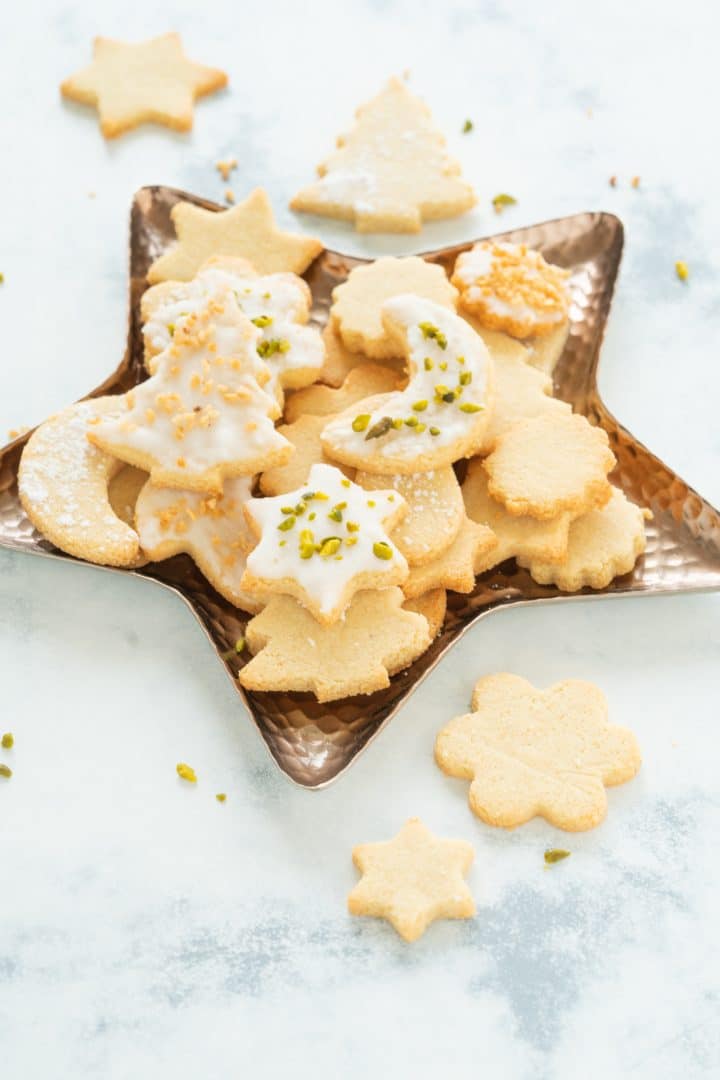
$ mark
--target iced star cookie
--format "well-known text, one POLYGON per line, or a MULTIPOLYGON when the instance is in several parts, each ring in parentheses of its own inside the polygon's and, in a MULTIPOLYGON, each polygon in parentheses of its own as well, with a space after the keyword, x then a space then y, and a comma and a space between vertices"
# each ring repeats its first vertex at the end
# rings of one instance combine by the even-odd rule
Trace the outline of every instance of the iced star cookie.
POLYGON ((101 37, 94 39, 92 64, 68 78, 61 84, 61 93, 67 98, 97 107, 100 118, 101 131, 106 138, 113 138, 143 123, 155 122, 180 131, 190 130, 193 122, 193 106, 196 99, 224 87, 228 80, 225 72, 197 64, 186 58, 179 34, 169 33, 140 43, 128 43, 101 37))
POLYGON ((351 914, 386 918, 404 940, 410 942, 417 940, 434 920, 441 918, 471 918, 475 913, 474 899, 464 879, 474 859, 473 847, 465 841, 440 839, 433 835, 417 817, 408 820, 396 837, 390 841, 362 844, 355 847, 352 852, 353 862, 363 876, 348 897, 348 909, 351 914))
POLYGON ((137 533, 115 513, 109 501, 108 488, 111 479, 122 467, 122 462, 110 454, 91 445, 87 437, 90 423, 95 416, 112 416, 123 406, 120 397, 104 397, 78 403, 59 413, 36 429, 24 448, 18 473, 18 486, 20 501, 31 522, 46 539, 68 554, 96 563, 117 566, 134 566, 139 558, 139 543, 137 533))
POLYGON ((552 396, 552 379, 520 358, 501 357, 494 354, 495 391, 494 404, 480 453, 487 454, 492 451, 501 437, 520 421, 541 416, 552 418, 572 411, 569 404, 552 396))
POLYGON ((432 561, 442 554, 456 539, 465 518, 461 489, 451 466, 423 473, 394 476, 357 472, 356 483, 368 491, 391 487, 401 495, 407 504, 407 514, 392 532, 392 539, 411 566, 418 566, 432 561))
POLYGON ((442 267, 415 256, 404 258, 384 257, 365 265, 360 265, 351 271, 346 281, 334 288, 332 296, 331 320, 347 349, 374 358, 386 359, 398 356, 398 338, 389 332, 383 321, 382 309, 385 302, 394 297, 409 294, 428 300, 454 311, 457 305, 457 290, 450 284, 442 267))
POLYGON ((294 448, 293 456, 285 463, 266 470, 260 475, 259 486, 263 495, 274 496, 290 492, 304 484, 313 465, 321 463, 334 465, 346 476, 353 480, 355 472, 352 468, 331 461, 323 451, 320 437, 328 418, 321 416, 302 416, 291 424, 278 425, 277 430, 294 448))
POLYGON ((292 492, 272 498, 252 499, 245 504, 245 513, 258 542, 248 559, 241 587, 263 599, 274 593, 284 593, 295 598, 306 607, 319 622, 330 624, 340 619, 356 593, 364 589, 381 589, 404 582, 408 572, 407 563, 388 535, 406 512, 405 502, 399 494, 391 490, 367 492, 346 478, 340 470, 330 465, 316 464, 311 469, 305 485, 292 492))
POLYGON ((587 586, 596 589, 603 589, 616 577, 632 570, 638 558, 646 548, 645 521, 651 514, 628 501, 623 492, 613 486, 611 498, 603 508, 593 510, 570 523, 566 557, 562 563, 552 562, 539 555, 526 552, 517 555, 519 565, 526 567, 535 581, 544 584, 554 584, 563 591, 573 592, 587 586))
POLYGON ((441 467, 478 451, 485 437, 493 402, 493 368, 490 354, 479 336, 455 313, 435 303, 406 294, 386 301, 382 308, 385 326, 407 356, 408 386, 401 391, 365 400, 328 423, 321 439, 329 457, 372 473, 408 474, 441 467))
POLYGON ((403 81, 393 77, 377 97, 357 109, 355 129, 338 139, 338 149, 318 167, 319 179, 299 192, 290 203, 293 209, 351 221, 359 232, 419 232, 422 222, 455 216, 471 208, 477 200, 472 188, 459 178, 460 166, 446 154, 445 139, 434 126, 429 109, 423 102, 410 93, 403 81))
POLYGON ((494 450, 484 463, 488 478, 488 492, 513 515, 528 515, 543 520, 552 518, 565 511, 578 515, 604 505, 611 496, 611 488, 607 476, 617 462, 608 444, 607 434, 602 428, 594 427, 581 415, 547 414, 517 423, 498 439, 494 450))
POLYGON ((312 692, 319 702, 333 701, 356 694, 370 694, 389 685, 390 676, 409 666, 431 643, 427 620, 421 615, 403 608, 403 594, 398 587, 361 591, 353 599, 342 620, 331 625, 319 624, 310 612, 289 596, 274 595, 264 610, 247 624, 245 635, 253 659, 241 669, 238 678, 245 690, 312 692))
POLYGON ((483 325, 521 339, 549 333, 567 322, 570 299, 567 283, 569 272, 546 262, 540 253, 522 244, 482 241, 458 256, 451 279, 460 291, 460 302, 463 308, 475 315, 483 325))
POLYGON ((559 828, 575 832, 593 828, 605 818, 607 807, 606 787, 629 781, 638 773, 641 760, 636 739, 630 730, 608 723, 606 698, 594 684, 577 680, 565 680, 544 691, 536 689, 523 678, 510 674, 497 674, 481 678, 474 689, 470 713, 452 720, 437 736, 435 747, 436 764, 448 775, 471 780, 469 799, 471 810, 487 824, 512 828, 540 815, 559 828))
POLYGON ((212 211, 187 202, 179 202, 172 208, 171 217, 177 233, 177 243, 151 265, 147 277, 151 284, 167 280, 186 281, 192 279, 206 260, 214 255, 239 256, 250 261, 259 274, 269 274, 285 271, 301 274, 324 248, 318 240, 298 234, 285 233, 277 227, 266 191, 257 188, 242 202, 225 211, 212 211))
POLYGON ((494 533, 487 526, 476 523, 465 517, 454 542, 434 560, 423 565, 411 567, 409 574, 402 586, 403 591, 408 598, 415 598, 433 589, 440 588, 465 594, 471 593, 475 586, 475 565, 486 559, 497 543, 494 533))
POLYGON ((292 394, 285 404, 284 414, 287 422, 291 423, 306 415, 329 417, 338 414, 363 399, 380 394, 389 393, 401 387, 403 380, 398 373, 377 364, 365 362, 349 372, 342 384, 337 388, 316 384, 292 394))
POLYGON ((293 448, 275 429, 273 420, 280 412, 276 401, 261 388, 257 380, 268 381, 267 369, 257 355, 259 331, 239 310, 229 292, 222 301, 210 301, 204 310, 189 316, 173 337, 173 343, 157 359, 156 373, 122 397, 120 416, 97 417, 97 423, 89 428, 88 437, 94 445, 133 465, 148 471, 153 484, 210 493, 221 491, 224 478, 256 472, 262 467, 287 461, 293 448))

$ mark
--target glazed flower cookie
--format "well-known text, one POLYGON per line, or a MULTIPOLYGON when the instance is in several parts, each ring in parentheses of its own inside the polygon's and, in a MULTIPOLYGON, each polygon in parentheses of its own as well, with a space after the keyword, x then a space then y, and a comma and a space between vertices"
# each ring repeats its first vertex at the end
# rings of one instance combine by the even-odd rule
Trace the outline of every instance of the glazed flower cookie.
POLYGON ((374 398, 352 407, 327 424, 321 440, 329 457, 372 473, 407 474, 441 467, 476 452, 482 444, 489 422, 493 401, 493 368, 489 352, 477 334, 455 313, 435 303, 407 294, 384 302, 383 317, 387 332, 393 335, 407 355, 409 382, 404 390, 374 398))
POLYGON ((548 333, 567 322, 570 298, 567 283, 569 272, 546 262, 540 253, 522 244, 482 241, 458 256, 451 279, 460 291, 460 304, 487 327, 502 331, 521 339, 548 333))
POLYGON ((364 362, 350 371, 340 386, 336 388, 315 384, 297 392, 288 397, 284 411, 286 421, 291 423, 303 416, 310 414, 329 417, 338 414, 363 399, 380 394, 389 393, 401 387, 403 380, 399 373, 388 368, 374 363, 364 362))
POLYGON ((290 596, 274 595, 262 612, 248 623, 244 636, 254 658, 240 670, 238 678, 245 690, 274 691, 312 692, 319 702, 334 701, 354 694, 369 694, 388 686, 390 676, 407 667, 429 647, 431 639, 425 616, 403 608, 403 593, 398 587, 357 592, 341 621, 328 625, 317 622, 309 611, 290 596))
POLYGON ((120 399, 121 415, 106 418, 99 414, 87 435, 93 444, 121 459, 149 472, 153 484, 206 492, 221 492, 224 478, 256 472, 260 468, 288 460, 293 448, 275 429, 273 422, 279 411, 276 400, 261 389, 258 380, 267 381, 269 372, 257 354, 259 331, 240 311, 229 292, 221 301, 209 301, 204 310, 189 316, 173 337, 173 342, 158 358, 155 374, 120 399))
POLYGON ((157 487, 147 481, 139 495, 135 509, 135 523, 143 551, 155 562, 186 552, 216 590, 238 608, 255 613, 262 609, 262 603, 241 588, 240 582, 245 569, 246 556, 254 544, 243 510, 243 504, 250 498, 253 480, 252 476, 240 476, 226 480, 221 494, 208 494, 157 487))
POLYGON ((342 617, 356 592, 365 589, 381 589, 404 582, 408 572, 407 562, 388 535, 406 512, 405 500, 393 490, 367 492, 346 478, 340 470, 330 465, 316 464, 311 469, 305 486, 281 496, 249 500, 245 505, 245 512, 258 542, 248 559, 241 587, 265 600, 272 593, 284 593, 294 597, 320 622, 330 624, 342 617))
POLYGON ((437 736, 435 747, 436 762, 445 774, 471 780, 469 796, 470 808, 487 824, 512 828, 540 815, 559 828, 577 832, 595 827, 605 817, 607 806, 606 787, 633 779, 640 767, 640 753, 633 733, 608 722, 606 697, 591 683, 569 679, 541 692, 516 674, 497 674, 481 678, 474 688, 470 713, 452 720, 437 736))

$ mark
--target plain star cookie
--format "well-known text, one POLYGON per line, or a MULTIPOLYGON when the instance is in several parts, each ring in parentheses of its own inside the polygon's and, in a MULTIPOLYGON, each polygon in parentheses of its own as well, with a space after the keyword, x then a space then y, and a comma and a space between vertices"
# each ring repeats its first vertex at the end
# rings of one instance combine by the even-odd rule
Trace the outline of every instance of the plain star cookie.
POLYGON ((406 294, 384 302, 383 317, 386 330, 394 337, 407 360, 409 382, 404 390, 360 402, 327 424, 322 437, 323 446, 331 458, 367 471, 386 474, 408 474, 441 467, 476 452, 483 442, 493 402, 493 366, 489 352, 479 336, 454 312, 434 302, 406 294))
POLYGON ((398 373, 377 364, 364 362, 349 372, 340 386, 336 388, 317 384, 305 388, 291 395, 286 402, 284 414, 287 421, 291 423, 306 415, 329 417, 338 414, 357 402, 372 396, 389 393, 401 387, 403 380, 398 373))
POLYGON ((294 453, 286 463, 275 466, 262 473, 259 482, 260 491, 267 496, 274 496, 290 492, 306 483, 311 466, 320 463, 334 465, 349 479, 354 479, 355 472, 352 468, 332 462, 322 450, 321 435, 327 420, 324 416, 306 415, 289 424, 278 425, 276 431, 294 447, 294 453))
POLYGON ((512 828, 540 815, 564 830, 580 831, 592 828, 604 819, 607 808, 606 786, 617 785, 633 778, 639 770, 641 757, 635 736, 627 729, 608 723, 606 697, 591 683, 569 679, 540 692, 519 675, 499 674, 481 678, 474 689, 470 713, 452 720, 437 736, 434 755, 441 770, 449 775, 471 780, 469 800, 472 811, 488 824, 512 828))
POLYGON ((274 595, 263 611, 248 623, 244 634, 253 659, 241 669, 238 677, 242 686, 248 690, 312 692, 319 702, 334 701, 354 694, 369 694, 389 686, 390 676, 409 666, 431 643, 427 620, 420 614, 403 608, 404 598, 401 589, 395 587, 360 592, 354 598, 341 621, 330 625, 319 624, 309 611, 289 596, 274 595))
POLYGON ((645 521, 651 513, 631 503, 620 489, 613 488, 611 497, 605 506, 579 517, 570 524, 566 556, 562 563, 551 562, 539 555, 526 552, 517 555, 519 565, 527 568, 535 581, 542 584, 553 584, 563 591, 573 592, 587 586, 596 589, 603 589, 616 577, 632 570, 638 558, 646 548, 645 521))
POLYGON ((496 447, 484 463, 488 478, 488 490, 491 496, 502 503, 511 515, 529 515, 543 520, 555 517, 563 511, 569 511, 576 515, 604 505, 610 497, 612 489, 607 477, 617 461, 609 447, 607 434, 602 428, 591 426, 584 416, 573 414, 545 414, 516 424, 497 440, 496 447))
POLYGON ((416 941, 432 922, 441 918, 461 919, 475 915, 475 904, 465 879, 474 858, 473 847, 465 841, 441 839, 432 834, 417 817, 408 820, 396 837, 390 841, 362 844, 353 848, 352 859, 362 878, 348 896, 348 909, 351 914, 386 918, 405 941, 416 941))
POLYGON ((93 417, 113 415, 124 406, 121 397, 104 397, 75 404, 44 423, 32 434, 23 451, 18 474, 18 489, 22 506, 35 527, 57 547, 71 555, 95 563, 117 566, 134 566, 139 558, 139 543, 137 533, 115 513, 108 498, 108 487, 113 477, 122 467, 122 461, 88 443, 87 433, 93 417))
POLYGON ((471 187, 459 178, 460 166, 447 156, 445 139, 434 127, 428 107, 411 93, 400 79, 392 78, 378 96, 357 109, 355 129, 337 139, 338 149, 318 167, 319 180, 300 191, 290 203, 293 209, 354 222, 358 232, 418 232, 425 221, 457 216, 475 205, 476 197, 471 187))
POLYGON ((291 595, 307 608, 319 622, 330 624, 340 619, 356 593, 364 589, 381 589, 404 582, 408 572, 407 562, 388 535, 406 512, 405 502, 399 494, 391 490, 367 492, 346 478, 340 470, 330 465, 316 464, 311 469, 305 486, 281 496, 249 500, 243 507, 258 542, 248 559, 241 587, 263 599, 277 592, 291 595))
POLYGON ((440 588, 465 594, 471 593, 475 586, 475 566, 486 560, 497 544, 496 536, 487 526, 475 523, 465 516, 460 529, 453 543, 435 559, 423 565, 411 567, 409 574, 402 587, 407 598, 417 597, 432 589, 440 588))
POLYGON ((415 256, 404 258, 384 257, 352 269, 346 281, 333 289, 333 302, 330 313, 332 323, 347 349, 377 359, 386 359, 398 356, 398 344, 396 336, 390 334, 383 322, 382 309, 384 302, 399 295, 410 294, 434 302, 454 311, 457 305, 457 290, 450 284, 442 267, 415 256))
POLYGON ((168 280, 185 281, 191 280, 209 257, 218 255, 237 256, 249 260, 259 274, 270 274, 285 271, 301 274, 324 248, 320 241, 307 236, 283 232, 277 227, 270 202, 265 190, 257 188, 242 202, 225 211, 212 211, 187 202, 178 202, 170 212, 178 239, 175 245, 151 265, 147 277, 151 284, 168 280))
POLYGON ((194 102, 199 97, 213 92, 227 85, 227 75, 222 71, 197 64, 189 60, 183 51, 180 35, 169 33, 140 43, 128 43, 100 37, 94 40, 92 64, 66 79, 61 85, 61 92, 66 98, 97 107, 100 118, 101 131, 106 138, 113 138, 143 123, 155 122, 183 132, 192 128, 194 102))

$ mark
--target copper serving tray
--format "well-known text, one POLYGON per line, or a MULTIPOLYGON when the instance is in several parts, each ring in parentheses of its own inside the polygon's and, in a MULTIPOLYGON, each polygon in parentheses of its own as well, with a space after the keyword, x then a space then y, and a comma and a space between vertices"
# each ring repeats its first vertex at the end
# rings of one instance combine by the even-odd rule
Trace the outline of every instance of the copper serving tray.
MULTIPOLYGON (((480 618, 506 605, 583 598, 602 598, 632 593, 655 594, 720 589, 720 514, 619 424, 600 400, 596 382, 598 357, 622 252, 624 228, 615 216, 603 213, 585 213, 501 234, 503 238, 526 243, 571 272, 572 301, 570 338, 554 374, 556 394, 607 431, 619 463, 612 478, 634 502, 651 507, 654 517, 648 526, 648 549, 631 573, 616 579, 603 591, 584 590, 569 597, 553 587, 537 585, 512 559, 479 577, 472 595, 448 594, 448 611, 443 630, 428 651, 407 670, 393 677, 387 690, 321 705, 310 694, 246 693, 235 678, 244 660, 234 653, 233 644, 243 633, 247 617, 215 592, 186 555, 132 570, 101 568, 151 579, 179 594, 198 619, 277 765, 294 783, 317 790, 339 777, 380 731, 458 638, 480 618)), ((129 333, 126 354, 116 371, 88 397, 124 392, 145 378, 139 306, 148 265, 175 240, 169 211, 181 199, 218 211, 223 208, 176 189, 147 186, 136 195, 131 212, 129 333)), ((26 435, 0 450, 0 546, 60 559, 72 559, 36 533, 18 501, 16 475, 26 435)), ((312 321, 321 327, 327 318, 332 290, 361 260, 326 250, 305 274, 314 298, 312 321)), ((471 242, 424 255, 450 271, 457 255, 471 246, 471 242)))

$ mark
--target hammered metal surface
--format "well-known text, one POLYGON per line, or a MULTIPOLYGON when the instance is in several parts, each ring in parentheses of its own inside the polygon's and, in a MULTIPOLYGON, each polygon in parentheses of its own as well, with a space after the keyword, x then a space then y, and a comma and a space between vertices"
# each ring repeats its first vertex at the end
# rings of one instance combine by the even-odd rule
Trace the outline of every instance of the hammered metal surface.
MULTIPOLYGON (((584 590, 575 596, 601 598, 629 593, 666 593, 720 588, 720 515, 620 425, 601 402, 596 385, 597 360, 622 252, 623 230, 619 219, 604 213, 586 213, 506 233, 501 237, 539 248, 548 259, 571 270, 571 335, 554 375, 555 393, 607 430, 618 464, 612 478, 634 502, 651 507, 655 518, 648 525, 648 547, 632 573, 616 579, 603 591, 584 590)), ((243 634, 246 618, 213 590, 186 555, 134 570, 111 570, 149 578, 177 592, 198 618, 278 766, 292 781, 309 788, 321 788, 337 778, 378 733, 414 689, 464 631, 477 620, 503 605, 569 599, 554 587, 538 585, 511 560, 479 577, 472 595, 448 594, 448 612, 443 630, 430 649, 407 670, 395 676, 386 690, 321 706, 310 694, 245 693, 235 678, 243 660, 234 653, 233 643, 243 634)), ((123 392, 144 378, 139 305, 148 266, 175 239, 169 211, 179 199, 218 210, 219 206, 166 187, 147 187, 136 194, 131 213, 129 330, 127 351, 117 371, 89 396, 123 392)), ((69 560, 36 532, 18 503, 16 473, 27 434, 0 451, 0 546, 69 560)), ((332 289, 362 260, 326 251, 305 274, 315 298, 312 319, 319 327, 326 322, 332 289)), ((424 256, 450 270, 457 255, 475 241, 424 256)))

